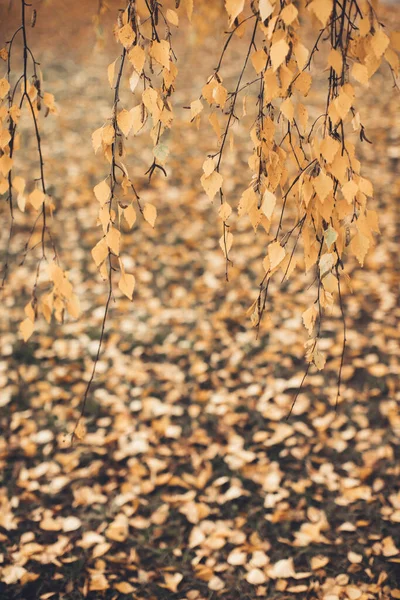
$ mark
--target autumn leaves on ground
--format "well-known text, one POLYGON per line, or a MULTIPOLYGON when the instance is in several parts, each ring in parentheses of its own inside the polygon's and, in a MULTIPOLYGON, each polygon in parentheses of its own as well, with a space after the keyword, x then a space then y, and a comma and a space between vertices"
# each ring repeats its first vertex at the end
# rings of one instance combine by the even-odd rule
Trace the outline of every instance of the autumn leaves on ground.
MULTIPOLYGON (((224 40, 223 12, 204 6, 175 41, 179 72, 174 96, 175 124, 168 137, 167 178, 156 172, 149 185, 144 173, 153 159, 148 135, 135 136, 126 160, 132 162, 141 201, 157 207, 155 229, 141 217, 124 234, 124 265, 137 279, 132 303, 117 291, 111 302, 103 349, 86 407, 85 429, 72 446, 70 441, 97 350, 107 292, 90 254, 100 237, 93 187, 107 175, 107 162, 93 153, 91 135, 109 117, 112 100, 106 70, 118 51, 110 35, 117 7, 111 2, 96 33, 91 20, 98 3, 39 2, 37 25, 28 35, 44 73, 46 89, 56 97, 57 114, 40 119, 47 182, 55 207, 51 228, 62 262, 80 302, 82 316, 77 320, 67 317, 63 324, 39 320, 36 331, 25 344, 18 329, 35 280, 35 250, 19 265, 34 219, 32 211, 18 212, 10 251, 9 278, 2 297, 0 349, 1 481, 0 496, 0 596, 6 599, 209 599, 270 598, 349 599, 400 598, 399 386, 399 158, 399 100, 389 70, 382 69, 363 93, 359 108, 369 141, 357 145, 363 168, 376 190, 370 207, 378 212, 381 232, 362 269, 351 258, 346 266, 353 287, 343 289, 348 332, 341 398, 335 411, 343 338, 342 320, 337 309, 325 320, 321 346, 328 359, 324 371, 311 369, 289 419, 285 420, 305 372, 304 345, 308 338, 300 316, 310 304, 312 277, 299 274, 281 286, 274 283, 258 337, 247 314, 258 293, 266 242, 246 220, 231 216, 235 235, 227 283, 216 208, 206 197, 199 181, 205 156, 212 150, 215 136, 208 122, 197 132, 187 109, 216 65, 224 40)), ((229 149, 224 175, 229 194, 239 196, 248 184, 248 133, 237 129, 235 147, 229 149)), ((23 124, 18 166, 22 175, 38 168, 32 126, 28 119, 23 124)), ((18 26, 18 11, 4 6, 1 15, 1 46, 18 26)), ((323 72, 306 100, 316 116, 324 110, 323 72)), ((236 77, 240 46, 227 57, 227 77, 236 77)), ((2 257, 8 242, 8 210, 3 206, 2 257)), ((384 8, 382 17, 392 24, 399 18, 395 8, 384 8)))

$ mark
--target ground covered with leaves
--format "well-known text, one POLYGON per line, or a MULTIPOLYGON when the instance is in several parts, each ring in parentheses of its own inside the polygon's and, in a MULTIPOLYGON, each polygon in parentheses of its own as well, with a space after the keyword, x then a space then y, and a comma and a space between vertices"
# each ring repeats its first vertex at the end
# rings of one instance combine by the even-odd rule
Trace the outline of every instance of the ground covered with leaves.
MULTIPOLYGON (((261 235, 237 218, 229 281, 225 282, 225 261, 220 248, 215 206, 209 203, 200 185, 201 166, 211 144, 206 128, 199 134, 184 107, 197 97, 211 66, 224 38, 214 30, 185 34, 181 39, 176 122, 169 138, 168 178, 141 179, 140 196, 158 208, 155 230, 141 218, 125 237, 125 251, 137 280, 133 303, 116 296, 107 325, 104 348, 86 409, 85 434, 70 444, 99 340, 106 293, 89 252, 98 239, 93 189, 106 165, 91 149, 91 134, 109 115, 110 100, 105 71, 112 58, 112 44, 97 49, 88 7, 72 9, 68 19, 56 5, 34 32, 48 88, 55 94, 60 114, 43 122, 45 163, 57 208, 52 226, 62 259, 81 301, 82 319, 48 326, 45 322, 26 344, 17 332, 34 277, 29 256, 22 268, 16 266, 31 226, 30 215, 18 215, 9 282, 3 296, 1 321, 0 404, 1 426, 0 449, 0 596, 5 599, 170 599, 302 598, 332 600, 400 599, 400 416, 399 242, 400 230, 400 114, 389 71, 378 73, 365 94, 362 120, 372 144, 361 143, 360 152, 376 193, 372 207, 379 212, 381 233, 362 270, 353 261, 347 267, 353 286, 343 292, 348 331, 342 391, 336 410, 337 382, 344 337, 338 308, 324 322, 323 347, 329 359, 323 372, 310 371, 289 419, 288 413, 304 374, 304 344, 308 338, 300 317, 310 301, 307 280, 302 274, 280 287, 275 284, 258 338, 246 313, 257 296, 265 250, 261 235), (70 43, 74 32, 82 45, 70 43), (65 18, 63 31, 54 25, 65 18)), ((240 193, 247 184, 246 134, 239 131, 229 164, 230 194, 240 193)), ((145 134, 137 137, 130 156, 140 176, 151 158, 145 134)), ((308 101, 318 112, 324 97, 316 86, 308 101)), ((395 19, 395 8, 386 10, 386 18, 395 19)), ((2 249, 9 233, 3 228, 2 249)), ((26 129, 26 147, 32 144, 26 129)), ((235 75, 235 55, 230 67, 235 75)))

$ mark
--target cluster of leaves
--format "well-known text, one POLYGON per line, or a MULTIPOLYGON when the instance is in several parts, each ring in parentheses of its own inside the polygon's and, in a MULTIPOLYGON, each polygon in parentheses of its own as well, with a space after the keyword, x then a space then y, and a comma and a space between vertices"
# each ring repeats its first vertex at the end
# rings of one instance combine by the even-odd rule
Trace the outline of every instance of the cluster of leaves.
MULTIPOLYGON (((62 321, 65 310, 76 319, 79 315, 79 303, 67 274, 60 266, 48 223, 55 207, 51 197, 47 192, 41 139, 38 122, 40 112, 44 110, 46 116, 50 113, 57 113, 53 94, 43 91, 43 79, 39 64, 36 60, 27 40, 27 7, 31 7, 25 0, 21 0, 21 23, 5 47, 0 50, 0 58, 6 63, 6 74, 0 81, 0 194, 5 195, 9 210, 9 234, 5 262, 3 266, 2 287, 6 284, 9 267, 10 249, 15 219, 14 212, 17 207, 20 212, 31 211, 33 216, 33 226, 25 246, 22 264, 29 251, 38 247, 40 253, 36 263, 34 279, 30 301, 25 306, 25 318, 20 325, 21 335, 26 342, 34 331, 34 324, 40 312, 49 323, 53 314, 58 321, 62 321), (18 125, 25 108, 32 118, 38 158, 38 175, 31 181, 27 181, 21 176, 15 174, 15 154, 21 147, 18 125), (45 287, 39 298, 38 287, 43 262, 47 262, 46 250, 51 250, 54 255, 53 261, 47 263, 47 280, 45 287), (18 56, 14 56, 17 38, 22 38, 20 61, 22 65, 22 73, 16 75, 12 70, 12 60, 18 61, 18 56)), ((36 21, 36 10, 32 10, 30 24, 34 28, 36 21)))
MULTIPOLYGON (((342 2, 335 0, 312 0, 305 11, 319 24, 319 32, 311 52, 302 42, 301 29, 302 16, 295 2, 273 2, 269 0, 248 3, 243 0, 227 0, 226 7, 232 27, 215 71, 202 90, 201 98, 191 103, 192 119, 198 123, 205 104, 210 107, 209 120, 217 136, 217 151, 204 162, 201 182, 211 201, 218 193, 220 201, 219 215, 224 229, 220 244, 226 258, 227 274, 233 237, 228 222, 232 209, 224 191, 222 161, 228 138, 234 145, 234 125, 239 121, 238 98, 253 86, 257 87, 255 113, 250 132, 253 151, 247 160, 252 174, 249 187, 244 191, 237 205, 239 216, 248 215, 255 232, 261 224, 270 239, 263 265, 265 271, 258 298, 249 311, 254 325, 258 328, 266 308, 271 278, 278 272, 283 283, 297 269, 308 271, 315 266, 316 299, 302 316, 310 337, 305 345, 307 362, 322 370, 326 359, 319 347, 324 310, 332 310, 334 295, 338 295, 344 329, 342 365, 346 340, 346 328, 341 288, 346 253, 354 254, 362 266, 368 249, 374 244, 373 234, 379 232, 377 212, 368 208, 367 201, 373 194, 372 183, 361 174, 361 166, 356 157, 355 145, 349 138, 349 131, 358 132, 361 140, 368 142, 355 102, 354 82, 366 87, 384 58, 396 79, 399 71, 400 38, 398 33, 386 34, 369 0, 342 2), (312 85, 310 70, 314 57, 322 44, 326 45, 328 80, 325 112, 311 122, 304 101, 312 85), (234 90, 224 87, 221 69, 225 53, 234 36, 243 38, 250 28, 248 47, 234 90), (243 83, 243 77, 250 62, 256 75, 250 82, 243 83), (297 250, 302 241, 303 254, 297 250), (276 230, 270 232, 275 220, 276 230), (219 114, 225 122, 221 126, 219 114)), ((243 99, 242 118, 247 114, 246 94, 243 99)), ((338 394, 340 390, 341 371, 339 372, 338 394)))

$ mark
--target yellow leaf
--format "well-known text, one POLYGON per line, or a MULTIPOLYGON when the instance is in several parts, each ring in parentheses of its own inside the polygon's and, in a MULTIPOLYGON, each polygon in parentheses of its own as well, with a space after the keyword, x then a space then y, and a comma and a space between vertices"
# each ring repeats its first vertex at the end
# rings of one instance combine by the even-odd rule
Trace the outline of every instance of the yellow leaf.
POLYGON ((124 48, 129 49, 132 45, 135 40, 136 36, 136 35, 131 26, 129 23, 128 23, 118 30, 118 36, 119 40, 124 47, 124 48))
POLYGON ((368 251, 370 244, 370 240, 365 236, 359 232, 357 232, 352 239, 349 245, 349 249, 357 259, 362 267, 363 266, 365 257, 368 251))
POLYGON ((152 204, 150 203, 146 203, 143 210, 143 216, 146 221, 154 228, 157 216, 157 211, 156 207, 152 204))
POLYGON ((97 267, 102 264, 107 257, 109 253, 109 251, 107 243, 105 238, 102 238, 94 247, 91 252, 94 261, 97 267))
POLYGON ((327 196, 333 189, 333 182, 332 178, 328 176, 325 172, 321 170, 318 176, 312 180, 313 186, 317 195, 322 203, 323 203, 327 196))
POLYGON ((284 61, 289 51, 289 46, 284 38, 275 43, 271 46, 270 55, 271 60, 273 69, 275 72, 278 68, 284 61))
POLYGON ((135 135, 142 129, 146 121, 147 115, 146 111, 143 105, 139 104, 130 110, 132 117, 132 128, 135 135))
POLYGON ((164 574, 165 584, 166 585, 162 587, 165 587, 172 592, 175 593, 178 591, 178 587, 183 578, 183 575, 179 573, 166 573, 164 574))
POLYGON ((309 335, 311 335, 313 330, 314 326, 318 313, 318 311, 314 303, 313 305, 303 312, 302 317, 305 328, 308 330, 309 335))
POLYGON ((178 15, 175 11, 171 9, 167 9, 166 13, 166 17, 167 19, 172 25, 177 26, 179 25, 179 19, 178 15))
POLYGON ((107 244, 110 249, 113 253, 114 255, 119 256, 120 250, 120 243, 121 235, 120 231, 116 228, 111 226, 109 230, 106 235, 106 238, 107 244))
POLYGON ((132 228, 136 220, 136 213, 132 205, 129 205, 123 212, 124 217, 128 224, 130 228, 132 228))
POLYGON ((328 56, 328 65, 333 68, 337 75, 341 75, 343 67, 343 58, 341 53, 336 49, 332 48, 328 56))
POLYGON ((105 145, 112 145, 114 142, 115 136, 115 132, 114 128, 112 124, 108 124, 102 128, 102 141, 103 141, 105 145))
POLYGON ((321 154, 328 164, 332 163, 334 159, 336 154, 340 148, 340 143, 332 137, 328 136, 323 139, 321 144, 320 149, 321 154))
POLYGON ((311 74, 303 70, 303 72, 299 74, 299 75, 294 83, 294 87, 304 96, 307 96, 309 92, 311 86, 312 80, 311 74))
POLYGON ((259 74, 265 67, 268 59, 267 55, 263 49, 262 49, 255 52, 251 55, 251 60, 254 68, 257 74, 259 74))
POLYGON ((132 127, 133 121, 132 115, 131 112, 125 109, 123 109, 118 113, 117 118, 117 123, 119 128, 125 136, 126 137, 128 137, 128 135, 132 127))
POLYGON ((93 189, 96 198, 100 204, 102 206, 103 206, 109 201, 111 193, 111 190, 106 181, 107 180, 103 180, 103 181, 96 185, 93 189))
POLYGON ((50 93, 46 92, 43 95, 43 101, 44 105, 48 108, 50 112, 54 113, 56 112, 55 99, 54 95, 50 93))
POLYGON ((28 198, 31 205, 37 210, 40 208, 45 200, 45 195, 42 190, 36 189, 28 195, 30 196, 28 198))
POLYGON ((221 134, 221 129, 218 118, 217 114, 214 111, 209 117, 209 122, 213 128, 214 131, 218 138, 220 138, 221 134))
POLYGON ((224 222, 228 219, 232 212, 232 209, 230 205, 225 201, 224 201, 222 205, 220 207, 218 212, 220 217, 224 222))
POLYGON ((7 94, 10 88, 10 85, 6 78, 1 78, 0 81, 0 99, 3 99, 7 94))
POLYGON ((169 71, 170 67, 170 43, 166 40, 161 40, 160 42, 154 41, 152 43, 149 54, 157 62, 164 67, 169 71))
POLYGON ((259 0, 259 10, 261 19, 263 22, 270 17, 274 9, 273 5, 271 4, 270 0, 259 0))
POLYGON ((137 73, 139 74, 142 72, 145 62, 146 57, 145 52, 141 46, 137 45, 130 50, 128 54, 128 58, 137 73))
POLYGON ((7 176, 13 165, 13 159, 8 156, 7 154, 3 154, 0 159, 0 171, 3 175, 5 177, 7 176))
POLYGON ((389 45, 390 41, 389 37, 385 33, 382 28, 378 28, 372 37, 369 42, 376 57, 379 58, 384 54, 389 45))
POLYGON ((268 249, 268 254, 270 265, 271 270, 278 266, 283 260, 285 258, 286 252, 285 250, 278 241, 269 244, 268 249))
POLYGON ((118 285, 121 292, 131 300, 132 300, 134 288, 135 288, 135 278, 132 274, 124 273, 126 272, 121 272, 120 280, 118 285))
POLYGON ((16 190, 17 192, 21 194, 24 192, 26 183, 25 184, 25 179, 19 176, 16 176, 12 181, 12 185, 16 190))
POLYGON ((270 221, 276 204, 276 196, 272 192, 267 189, 264 193, 261 206, 261 210, 270 221))
POLYGON ((306 66, 309 56, 309 52, 307 48, 302 44, 299 41, 294 47, 294 53, 298 66, 299 70, 301 70, 306 66))
POLYGON ((108 66, 107 71, 108 79, 110 87, 112 88, 113 86, 115 71, 115 69, 116 63, 118 59, 116 59, 108 66))
POLYGON ((229 26, 231 26, 234 21, 243 10, 244 8, 244 0, 225 0, 225 7, 229 17, 229 26))
POLYGON ((287 26, 291 24, 297 17, 298 13, 298 9, 296 8, 294 4, 287 4, 283 9, 280 14, 281 18, 287 26))
POLYGON ((138 72, 135 70, 134 69, 129 79, 129 86, 132 93, 134 92, 140 80, 140 76, 138 72))
POLYGON ((19 329, 22 335, 24 342, 26 342, 31 336, 34 330, 34 323, 31 319, 27 317, 20 324, 19 329))
POLYGON ((247 574, 245 578, 247 582, 251 584, 252 585, 260 585, 266 582, 267 579, 265 574, 261 569, 257 568, 252 568, 247 574))
POLYGON ((215 163, 213 159, 214 158, 208 157, 204 162, 202 167, 205 175, 208 178, 215 169, 215 163))
POLYGON ((363 85, 368 85, 369 77, 368 70, 366 66, 359 63, 354 63, 352 68, 351 70, 351 74, 354 78, 357 81, 363 85))
POLYGON ((87 432, 87 430, 83 419, 81 418, 78 423, 74 431, 74 435, 80 440, 83 440, 87 432))
POLYGON ((92 143, 95 154, 96 154, 102 144, 103 130, 102 126, 101 128, 100 128, 93 132, 92 137, 92 143))
POLYGON ((342 186, 341 191, 342 189, 342 194, 349 204, 354 200, 355 196, 358 191, 358 186, 354 180, 350 180, 342 186))
POLYGON ((280 110, 281 112, 289 122, 293 122, 292 121, 294 117, 294 107, 290 97, 288 97, 281 103, 280 110))
POLYGON ((323 27, 325 27, 332 12, 333 6, 333 0, 314 0, 306 7, 314 13, 321 23, 323 27))
POLYGON ((135 591, 135 589, 130 583, 126 582, 121 582, 114 584, 114 588, 119 592, 122 594, 133 594, 131 593, 135 591))
POLYGON ((208 177, 204 174, 201 178, 201 183, 208 197, 212 201, 216 194, 221 187, 223 182, 223 178, 221 174, 215 171, 213 171, 208 177))

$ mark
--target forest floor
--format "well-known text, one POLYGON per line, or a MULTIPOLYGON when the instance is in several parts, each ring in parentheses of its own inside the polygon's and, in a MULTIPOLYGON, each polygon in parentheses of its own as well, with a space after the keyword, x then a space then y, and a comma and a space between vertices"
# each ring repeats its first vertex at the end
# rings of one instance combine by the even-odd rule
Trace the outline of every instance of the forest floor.
MULTIPOLYGON (((322 344, 329 358, 323 372, 310 372, 289 419, 285 419, 304 373, 304 344, 308 338, 300 319, 309 299, 307 280, 300 274, 281 289, 276 285, 258 338, 246 312, 257 296, 266 241, 237 219, 230 280, 227 284, 216 209, 205 196, 200 185, 201 166, 212 144, 211 133, 198 133, 181 109, 171 134, 167 179, 157 178, 148 186, 142 177, 141 196, 158 207, 156 229, 142 221, 124 235, 124 249, 137 280, 133 303, 119 299, 113 304, 107 324, 104 347, 86 410, 87 435, 71 444, 70 439, 98 343, 107 291, 96 270, 89 252, 99 237, 92 187, 105 176, 106 164, 91 149, 91 134, 109 115, 112 94, 107 90, 106 67, 114 58, 115 46, 96 49, 92 27, 76 31, 76 22, 86 22, 96 3, 90 2, 66 15, 57 3, 40 6, 37 28, 29 34, 44 69, 46 89, 54 93, 60 112, 43 123, 46 172, 57 207, 52 226, 62 258, 81 300, 82 318, 62 324, 42 322, 27 344, 21 341, 18 329, 33 281, 34 256, 18 269, 16 264, 30 226, 28 216, 19 216, 14 243, 15 260, 2 304, 0 351, 0 597, 5 600, 89 599, 124 600, 296 598, 337 600, 400 599, 400 362, 399 251, 400 229, 400 98, 387 71, 377 73, 359 106, 371 144, 358 144, 364 170, 376 189, 372 207, 379 211, 381 232, 362 269, 349 261, 353 291, 343 294, 348 330, 342 394, 336 411, 335 405, 343 332, 339 311, 327 321, 322 344), (54 26, 65 18, 63 30, 54 26), (39 21, 46 10, 50 18, 39 21)), ((203 41, 190 34, 181 39, 182 68, 174 103, 183 108, 196 98, 213 65, 206 43, 221 49, 224 37, 216 30, 203 41)), ((245 142, 230 163, 233 190, 239 194, 249 180, 245 142)), ((131 156, 141 174, 149 154, 147 136, 137 136, 131 156)), ((323 105, 323 91, 318 88, 309 95, 310 104, 323 105)), ((388 23, 400 19, 395 8, 385 10, 388 23)), ((5 227, 0 238, 3 250, 7 234, 5 227)))

